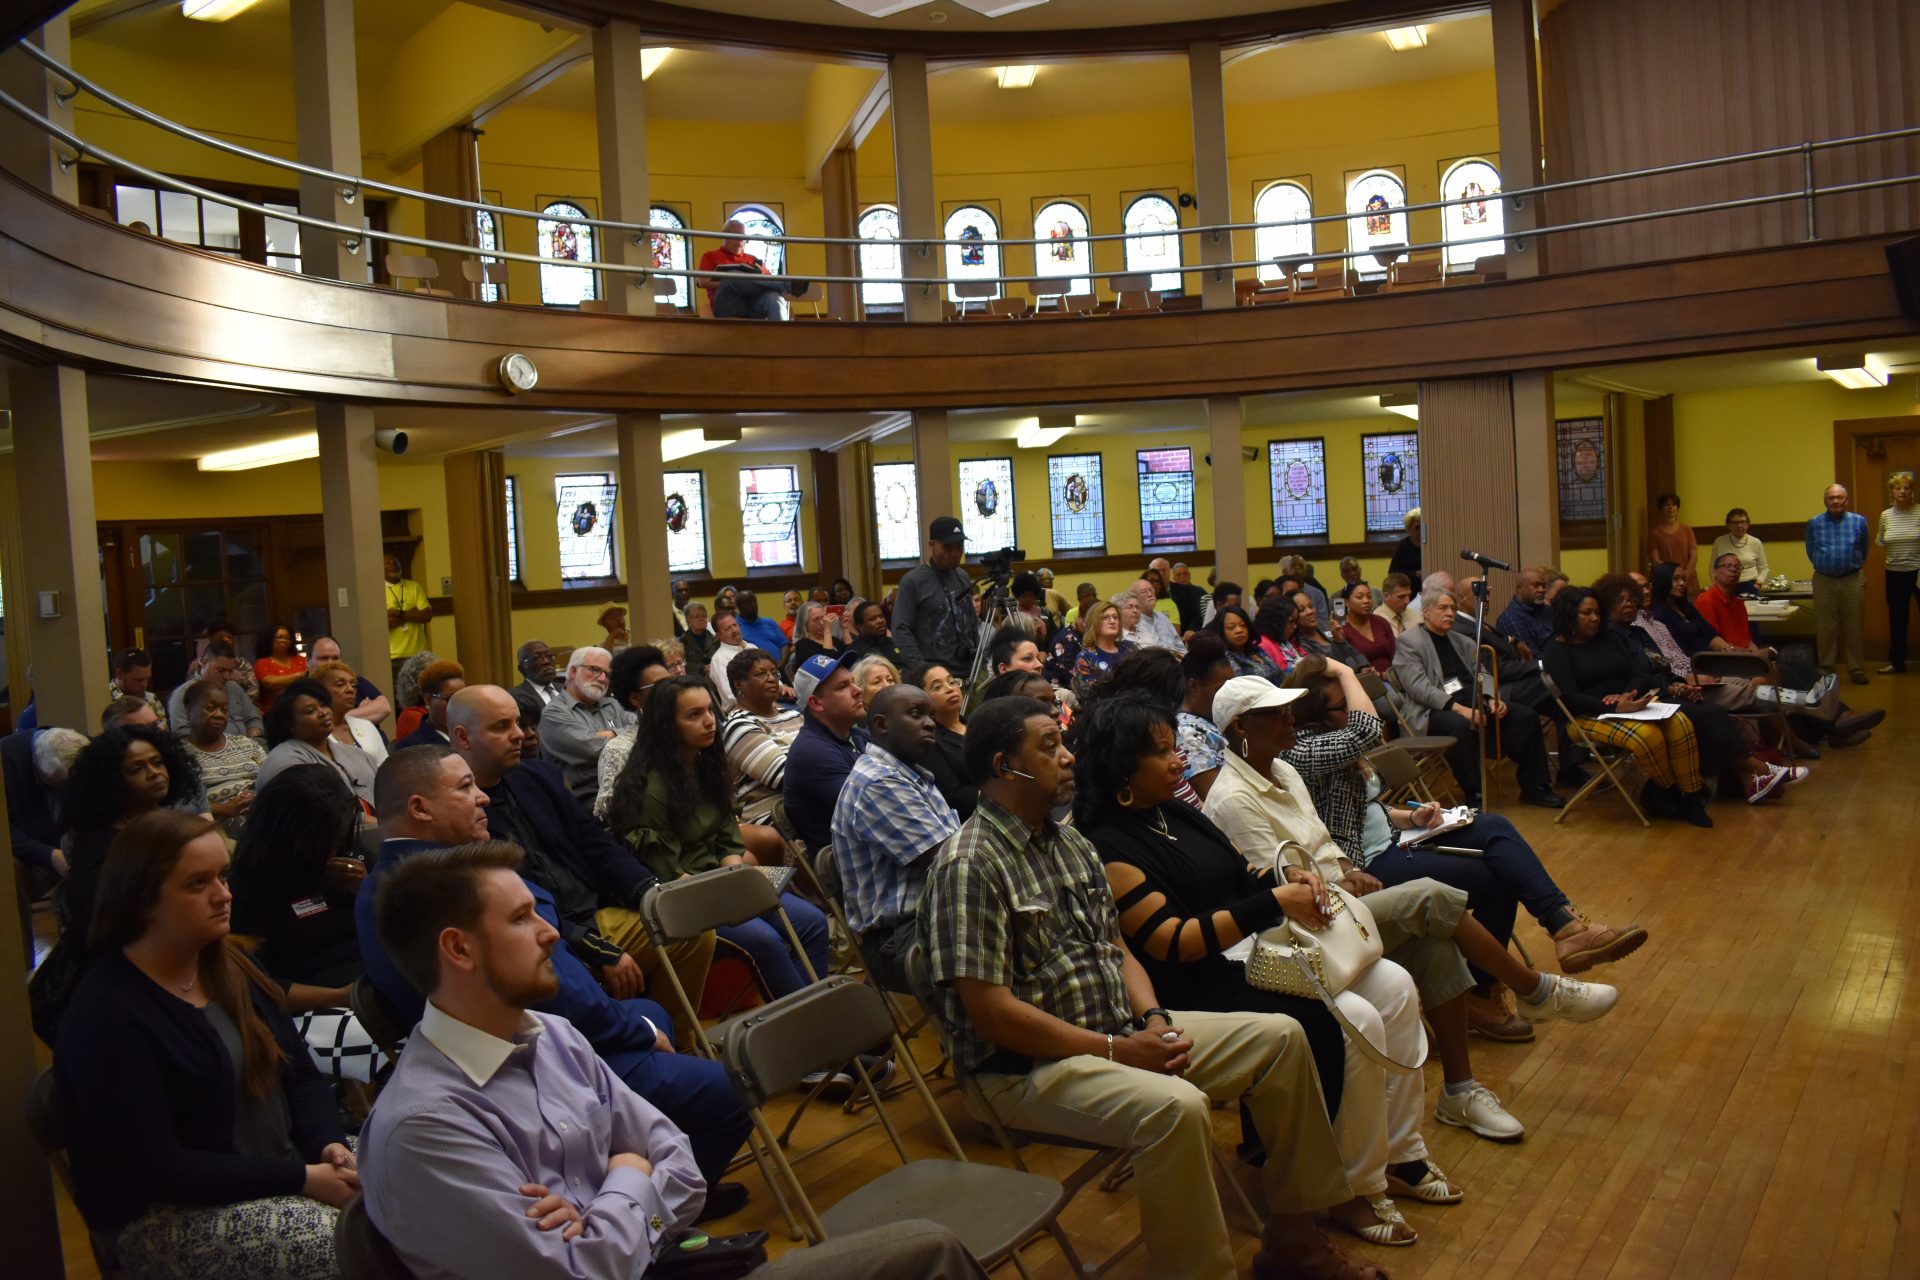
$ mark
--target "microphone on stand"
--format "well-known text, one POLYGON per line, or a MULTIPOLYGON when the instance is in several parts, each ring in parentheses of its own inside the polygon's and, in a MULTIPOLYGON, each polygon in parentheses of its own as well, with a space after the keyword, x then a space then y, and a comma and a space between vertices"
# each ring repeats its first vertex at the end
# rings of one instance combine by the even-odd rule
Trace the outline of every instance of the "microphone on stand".
POLYGON ((1475 551, 1463 549, 1460 553, 1460 558, 1464 560, 1474 562, 1487 569, 1497 569, 1505 571, 1512 571, 1512 566, 1507 562, 1496 559, 1475 551))

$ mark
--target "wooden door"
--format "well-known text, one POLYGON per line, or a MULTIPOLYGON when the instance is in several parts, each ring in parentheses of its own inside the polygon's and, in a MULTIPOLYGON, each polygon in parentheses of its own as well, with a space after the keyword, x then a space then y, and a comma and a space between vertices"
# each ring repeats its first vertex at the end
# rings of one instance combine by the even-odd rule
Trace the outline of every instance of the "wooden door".
MULTIPOLYGON (((1880 512, 1889 505, 1888 484, 1897 472, 1920 477, 1920 414, 1901 417, 1842 421, 1835 424, 1836 450, 1842 461, 1839 474, 1852 491, 1854 508, 1869 521, 1870 538, 1877 529, 1880 512)), ((1864 628, 1870 667, 1877 668, 1884 660, 1888 631, 1888 618, 1884 592, 1885 552, 1872 545, 1866 570, 1864 628)))

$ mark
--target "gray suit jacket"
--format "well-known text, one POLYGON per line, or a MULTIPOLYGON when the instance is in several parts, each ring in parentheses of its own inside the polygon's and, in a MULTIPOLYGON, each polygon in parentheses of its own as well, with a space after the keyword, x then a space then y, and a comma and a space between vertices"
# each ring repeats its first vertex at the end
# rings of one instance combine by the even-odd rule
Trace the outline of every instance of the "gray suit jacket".
MULTIPOLYGON (((1445 678, 1436 644, 1439 639, 1423 625, 1411 626, 1398 637, 1392 667, 1404 695, 1401 711, 1403 722, 1408 734, 1426 733, 1431 711, 1442 709, 1455 702, 1471 706, 1473 697, 1472 689, 1462 689, 1456 695, 1444 691, 1445 678)), ((1468 670, 1474 670, 1476 655, 1471 639, 1456 626, 1446 637, 1468 670)))

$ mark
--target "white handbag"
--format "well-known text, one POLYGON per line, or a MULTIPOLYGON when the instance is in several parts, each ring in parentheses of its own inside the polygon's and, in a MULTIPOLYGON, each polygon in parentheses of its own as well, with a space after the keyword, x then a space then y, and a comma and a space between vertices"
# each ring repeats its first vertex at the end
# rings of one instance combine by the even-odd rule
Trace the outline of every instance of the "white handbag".
MULTIPOLYGON (((1245 967, 1248 984, 1267 991, 1320 1000, 1338 1021, 1350 1044, 1383 1069, 1405 1074, 1419 1071, 1422 1062, 1402 1063, 1385 1052, 1347 1019, 1334 997, 1345 990, 1383 954, 1377 922, 1362 900, 1337 886, 1327 884, 1329 924, 1318 932, 1290 919, 1259 933, 1245 967)), ((1288 849, 1306 850, 1291 840, 1281 848, 1280 868, 1284 871, 1288 849)))

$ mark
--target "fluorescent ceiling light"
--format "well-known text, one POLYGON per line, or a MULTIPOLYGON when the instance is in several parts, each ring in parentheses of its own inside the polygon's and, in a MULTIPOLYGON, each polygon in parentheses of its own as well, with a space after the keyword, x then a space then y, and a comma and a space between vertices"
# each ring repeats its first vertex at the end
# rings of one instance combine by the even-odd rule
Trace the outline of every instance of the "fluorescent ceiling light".
POLYGON ((1379 397, 1380 406, 1383 410, 1401 415, 1407 418, 1417 420, 1419 413, 1417 396, 1410 394, 1384 394, 1379 397))
POLYGON ((694 428, 662 433, 661 460, 669 462, 721 447, 729 441, 722 440, 707 440, 702 429, 694 428))
POLYGON ((1888 385, 1889 375, 1883 363, 1870 355, 1862 354, 1816 358, 1816 368, 1844 387, 1850 389, 1875 389, 1888 385))
POLYGON ((654 73, 668 58, 674 51, 672 47, 648 47, 641 50, 641 65, 643 81, 651 77, 654 73))
POLYGON ((857 11, 871 18, 884 18, 917 7, 927 0, 836 0, 843 6, 857 11))
POLYGON ((1020 65, 1002 66, 997 69, 999 87, 1006 89, 1022 89, 1032 87, 1039 68, 1035 65, 1020 65))
POLYGON ((996 18, 1028 8, 1047 3, 1047 0, 955 0, 962 6, 986 17, 996 18))
POLYGON ((1393 51, 1401 52, 1419 49, 1427 46, 1427 28, 1423 25, 1391 29, 1385 32, 1385 39, 1393 51))
POLYGON ((224 22, 253 7, 259 0, 182 0, 181 9, 183 15, 190 19, 212 22, 224 22))
POLYGON ((1072 415, 1050 415, 1045 418, 1037 418, 1023 422, 1017 431, 1017 444, 1022 449, 1043 448, 1053 444, 1072 430, 1077 420, 1072 415))
POLYGON ((222 472, 246 470, 319 457, 317 433, 308 434, 212 453, 198 458, 197 469, 204 472, 222 472))

